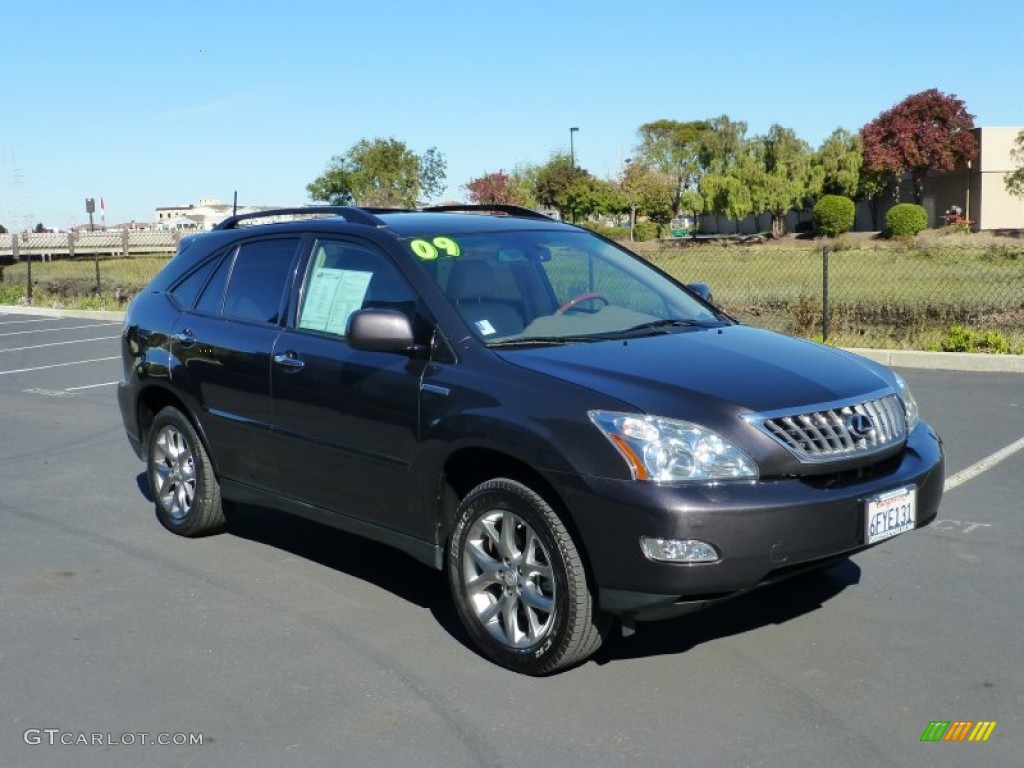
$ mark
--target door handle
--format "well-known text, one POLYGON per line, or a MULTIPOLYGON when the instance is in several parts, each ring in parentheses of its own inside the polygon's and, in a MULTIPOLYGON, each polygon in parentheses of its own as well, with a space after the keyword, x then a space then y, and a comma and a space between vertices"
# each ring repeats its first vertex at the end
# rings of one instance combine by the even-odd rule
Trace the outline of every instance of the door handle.
POLYGON ((305 364, 294 352, 290 352, 275 354, 273 357, 273 362, 278 365, 286 369, 294 371, 301 370, 305 364))

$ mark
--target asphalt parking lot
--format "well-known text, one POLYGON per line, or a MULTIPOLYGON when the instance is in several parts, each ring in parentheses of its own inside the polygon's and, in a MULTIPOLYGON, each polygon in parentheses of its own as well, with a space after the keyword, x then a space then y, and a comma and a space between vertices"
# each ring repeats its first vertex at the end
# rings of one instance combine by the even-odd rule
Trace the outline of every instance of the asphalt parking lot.
POLYGON ((530 679, 502 670, 470 651, 451 607, 444 578, 393 550, 264 509, 244 507, 224 535, 201 540, 179 539, 158 525, 143 489, 142 467, 124 437, 114 395, 120 370, 119 322, 0 314, 0 766, 618 766, 1024 766, 1024 595, 1024 451, 1012 449, 1024 439, 1024 374, 904 370, 924 413, 945 439, 950 485, 936 524, 880 545, 827 572, 805 576, 678 620, 642 625, 632 638, 613 636, 591 662, 551 679, 530 679), (988 742, 920 742, 930 721, 997 721, 988 742))

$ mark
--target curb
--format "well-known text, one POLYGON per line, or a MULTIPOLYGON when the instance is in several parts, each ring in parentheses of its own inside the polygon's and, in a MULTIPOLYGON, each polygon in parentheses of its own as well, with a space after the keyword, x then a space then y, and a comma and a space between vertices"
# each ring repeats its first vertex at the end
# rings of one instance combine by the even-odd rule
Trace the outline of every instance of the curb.
POLYGON ((995 355, 980 353, 932 352, 909 350, 900 350, 845 348, 845 350, 891 367, 933 370, 1012 373, 1024 373, 1024 355, 995 355))
MULTIPOLYGON (((892 367, 931 370, 1012 373, 1024 373, 1024 355, 993 355, 978 353, 936 352, 858 348, 844 348, 844 350, 892 367)), ((123 320, 125 311, 78 310, 6 305, 0 305, 0 314, 18 314, 49 317, 112 320, 123 320)))
POLYGON ((41 307, 6 305, 0 305, 0 314, 18 314, 59 318, 73 318, 107 320, 123 320, 126 312, 111 310, 92 310, 58 309, 41 307))

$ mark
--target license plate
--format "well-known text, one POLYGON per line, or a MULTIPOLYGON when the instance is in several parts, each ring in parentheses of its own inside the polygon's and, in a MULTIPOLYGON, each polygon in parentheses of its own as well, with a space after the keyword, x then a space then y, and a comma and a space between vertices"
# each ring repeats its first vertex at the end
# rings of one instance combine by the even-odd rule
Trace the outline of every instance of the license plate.
POLYGON ((866 500, 865 543, 872 544, 889 538, 916 527, 916 487, 910 486, 894 490, 866 500))

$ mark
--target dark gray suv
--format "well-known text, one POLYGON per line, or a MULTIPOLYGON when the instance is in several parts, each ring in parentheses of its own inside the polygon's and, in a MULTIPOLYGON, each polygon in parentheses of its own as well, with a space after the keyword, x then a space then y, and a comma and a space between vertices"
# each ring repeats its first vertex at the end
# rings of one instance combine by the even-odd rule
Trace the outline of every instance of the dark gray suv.
POLYGON ((193 537, 220 530, 232 502, 268 505, 389 544, 448 574, 457 610, 474 645, 499 664, 527 674, 546 674, 580 662, 597 649, 615 617, 624 625, 676 615, 842 558, 934 520, 945 480, 942 446, 900 376, 882 366, 843 351, 737 324, 708 301, 705 291, 689 289, 610 240, 522 209, 494 206, 483 209, 392 211, 330 207, 267 212, 254 217, 308 214, 294 221, 250 226, 249 216, 232 217, 214 231, 184 239, 177 254, 129 308, 123 330, 124 373, 118 396, 129 441, 145 462, 159 521, 174 533, 193 537))

